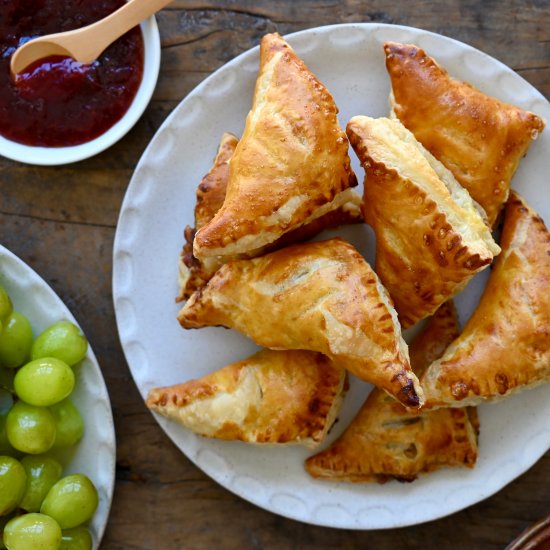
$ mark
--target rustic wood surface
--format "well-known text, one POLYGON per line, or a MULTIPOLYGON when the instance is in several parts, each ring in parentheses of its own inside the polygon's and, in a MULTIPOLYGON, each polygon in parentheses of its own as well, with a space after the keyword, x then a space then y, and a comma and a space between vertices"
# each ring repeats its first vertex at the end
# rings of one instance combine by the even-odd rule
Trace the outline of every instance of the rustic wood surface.
POLYGON ((241 52, 257 44, 264 33, 275 30, 286 33, 330 23, 375 21, 420 27, 464 41, 503 61, 550 98, 550 0, 410 0, 401 2, 345 0, 224 0, 218 1, 176 0, 157 16, 163 43, 161 74, 153 100, 138 124, 123 140, 99 156, 71 166, 47 168, 34 167, 0 159, 0 241, 40 273, 60 295, 83 326, 98 356, 112 401, 118 441, 116 486, 111 515, 102 547, 107 549, 238 548, 374 548, 378 549, 423 548, 502 548, 528 525, 550 512, 550 452, 531 469, 492 498, 446 518, 419 526, 387 531, 347 531, 303 525, 277 516, 256 507, 226 491, 191 464, 166 437, 142 403, 127 366, 117 337, 111 292, 112 247, 119 208, 133 170, 149 140, 172 109, 206 76, 241 52))

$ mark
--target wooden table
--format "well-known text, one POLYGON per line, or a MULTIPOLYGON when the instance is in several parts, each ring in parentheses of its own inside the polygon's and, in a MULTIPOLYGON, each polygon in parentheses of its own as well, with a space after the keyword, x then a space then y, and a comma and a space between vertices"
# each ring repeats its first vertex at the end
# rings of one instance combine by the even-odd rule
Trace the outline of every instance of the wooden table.
POLYGON ((236 548, 370 548, 383 549, 416 548, 502 548, 534 520, 550 513, 550 452, 545 455, 535 466, 495 496, 450 517, 419 526, 389 531, 359 532, 314 527, 287 520, 256 507, 226 491, 197 469, 166 437, 142 403, 127 366, 117 337, 111 292, 112 246, 119 209, 132 172, 149 141, 164 119, 183 97, 210 73, 240 53, 256 45, 263 34, 277 30, 282 34, 330 23, 375 21, 420 27, 464 41, 503 61, 550 98, 550 0, 411 0, 404 2, 338 0, 220 0, 176 0, 157 16, 163 43, 161 74, 153 100, 137 126, 113 148, 94 158, 67 167, 39 168, 0 159, 0 241, 39 272, 61 296, 83 326, 98 356, 112 401, 118 441, 116 487, 110 520, 102 547, 107 549, 236 548))

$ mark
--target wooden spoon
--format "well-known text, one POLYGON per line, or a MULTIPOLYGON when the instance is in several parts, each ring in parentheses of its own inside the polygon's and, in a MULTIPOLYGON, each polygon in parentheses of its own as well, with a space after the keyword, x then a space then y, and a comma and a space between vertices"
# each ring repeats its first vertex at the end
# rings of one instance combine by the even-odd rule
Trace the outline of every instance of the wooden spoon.
POLYGON ((84 64, 88 64, 96 60, 109 45, 126 32, 168 4, 172 0, 128 0, 128 2, 110 15, 90 25, 71 31, 43 36, 32 40, 19 47, 12 56, 10 66, 12 75, 18 74, 35 61, 49 56, 56 55, 68 56, 84 64))

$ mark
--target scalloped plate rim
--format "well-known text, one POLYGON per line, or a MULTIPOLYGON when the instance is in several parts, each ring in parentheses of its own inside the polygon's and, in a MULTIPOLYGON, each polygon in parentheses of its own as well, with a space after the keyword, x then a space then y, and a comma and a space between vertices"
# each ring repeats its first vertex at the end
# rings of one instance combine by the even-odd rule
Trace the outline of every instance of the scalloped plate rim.
MULTIPOLYGON (((495 479, 490 488, 486 485, 472 498, 465 502, 459 500, 451 504, 447 504, 436 512, 402 520, 395 516, 392 521, 365 524, 358 521, 318 521, 313 515, 313 510, 308 510, 309 516, 294 514, 289 510, 275 512, 266 500, 257 498, 236 486, 215 471, 209 471, 198 464, 195 456, 183 449, 179 430, 183 429, 154 412, 153 414, 160 426, 177 447, 198 467, 218 483, 235 494, 264 509, 291 519, 319 526, 352 529, 385 529, 415 525, 447 516, 490 497, 527 470, 550 448, 550 431, 538 442, 538 446, 528 459, 523 459, 513 475, 502 483, 495 479)), ((126 225, 123 215, 132 207, 132 183, 139 179, 140 171, 146 164, 146 160, 153 150, 157 142, 157 138, 170 128, 180 113, 184 112, 194 98, 201 95, 221 72, 237 67, 250 57, 257 55, 259 45, 244 52, 220 67, 194 88, 176 107, 159 128, 145 150, 136 168, 122 204, 113 247, 113 298, 118 328, 124 320, 117 304, 118 298, 128 298, 127 294, 120 294, 117 276, 120 272, 119 254, 129 252, 121 245, 126 225)), ((291 42, 309 35, 322 34, 352 28, 368 31, 381 28, 395 31, 395 39, 399 41, 399 32, 404 31, 431 36, 448 42, 458 49, 473 52, 487 60, 501 72, 511 73, 529 86, 532 96, 542 100, 545 106, 549 103, 540 92, 500 61, 473 47, 457 40, 434 32, 412 27, 379 23, 350 23, 329 25, 303 30, 284 36, 291 42)), ((142 397, 146 395, 146 389, 140 385, 134 374, 131 362, 128 357, 125 337, 121 336, 121 342, 130 368, 142 397)), ((332 487, 349 486, 341 483, 326 483, 326 488, 330 492, 332 487)), ((367 506, 357 511, 369 510, 367 506)), ((452 494, 443 500, 447 502, 452 494)), ((192 438, 198 437, 188 433, 192 438)), ((377 507, 375 502, 371 507, 377 507)))

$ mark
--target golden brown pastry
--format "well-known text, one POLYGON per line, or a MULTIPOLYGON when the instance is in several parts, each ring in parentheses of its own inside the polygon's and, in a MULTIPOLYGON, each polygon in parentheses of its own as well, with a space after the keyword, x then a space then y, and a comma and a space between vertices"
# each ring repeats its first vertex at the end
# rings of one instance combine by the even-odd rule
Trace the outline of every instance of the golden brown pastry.
MULTIPOLYGON (((193 255, 193 242, 196 231, 207 224, 221 207, 225 199, 227 184, 229 177, 229 163, 239 140, 231 134, 224 133, 212 168, 200 183, 197 192, 197 200, 195 210, 195 229, 187 226, 184 233, 186 241, 180 256, 179 269, 179 281, 180 291, 176 301, 181 301, 189 298, 192 293, 203 286, 223 264, 232 259, 237 259, 230 256, 218 257, 207 257, 200 260, 193 255)), ((337 209, 333 210, 310 222, 282 235, 277 241, 266 246, 238 256, 247 257, 254 257, 290 244, 306 240, 316 235, 325 229, 342 225, 362 222, 363 218, 360 205, 361 201, 360 196, 353 192, 349 201, 337 209)))
POLYGON ((427 395, 427 406, 435 407, 444 406, 461 407, 508 396, 512 393, 550 380, 550 236, 542 219, 513 191, 505 209, 505 218, 501 241, 502 251, 493 268, 487 286, 478 306, 459 337, 449 347, 441 358, 430 366, 423 378, 423 385, 427 395))
POLYGON ((205 258, 201 261, 193 256, 193 240, 196 232, 210 221, 223 204, 226 193, 227 182, 229 175, 229 161, 233 155, 239 139, 230 133, 223 133, 212 168, 201 181, 197 189, 195 211, 195 227, 186 226, 184 233, 186 241, 180 256, 179 269, 179 281, 180 291, 177 298, 178 302, 188 298, 195 290, 203 286, 222 264, 217 257, 205 258))
POLYGON ((511 180, 520 160, 526 153, 531 141, 544 129, 544 121, 534 114, 488 96, 465 82, 453 78, 421 49, 413 45, 390 42, 385 44, 386 62, 393 90, 390 99, 394 113, 422 144, 452 172, 458 181, 486 211, 489 223, 493 225, 508 196, 511 180))
MULTIPOLYGON (((475 408, 457 409, 442 409, 416 414, 408 413, 406 409, 375 387, 355 418, 342 436, 327 449, 306 460, 306 470, 314 477, 332 481, 383 482, 393 478, 403 481, 413 481, 419 473, 432 471, 446 466, 455 467, 465 466, 472 468, 477 460, 477 434, 479 425, 475 408)), ((454 307, 449 303, 442 305, 410 347, 411 364, 419 377, 428 365, 442 355, 446 347, 459 333, 454 307)))
POLYGON ((214 216, 222 206, 226 195, 227 182, 229 177, 229 164, 239 141, 237 137, 230 133, 225 132, 222 136, 212 168, 199 184, 196 194, 195 219, 195 230, 197 231, 209 223, 214 216))
POLYGON ((149 393, 146 403, 149 408, 185 426, 200 435, 227 440, 238 440, 251 443, 301 444, 310 447, 315 447, 322 441, 336 418, 342 400, 345 381, 345 371, 334 366, 330 360, 321 354, 307 351, 283 351, 263 350, 244 360, 229 365, 200 379, 173 386, 153 389, 149 393))
POLYGON ((194 293, 179 313, 178 318, 183 327, 190 328, 218 325, 233 328, 247 335, 260 345, 274 349, 306 349, 323 353, 332 359, 336 365, 345 368, 354 374, 381 387, 409 407, 418 408, 423 404, 423 392, 410 368, 407 346, 402 337, 397 317, 387 293, 374 272, 354 247, 339 238, 332 240, 295 245, 252 260, 240 260, 229 262, 219 270, 204 288, 194 293))
POLYGON ((373 227, 376 234, 376 272, 393 299, 402 325, 408 327, 435 312, 440 305, 461 291, 474 274, 486 267, 500 250, 469 194, 456 181, 450 172, 427 151, 399 121, 386 118, 373 119, 365 116, 355 116, 348 122, 347 129, 348 137, 366 171, 364 187, 364 213, 366 221, 373 227))
POLYGON ((337 115, 338 110, 331 95, 278 34, 268 34, 261 40, 260 55, 260 70, 256 85, 252 109, 247 118, 244 132, 231 160, 227 194, 223 205, 210 222, 196 233, 194 243, 194 255, 200 259, 212 256, 232 256, 249 252, 276 241, 285 233, 343 205, 350 200, 352 187, 358 183, 351 169, 346 136, 338 124, 337 115))

